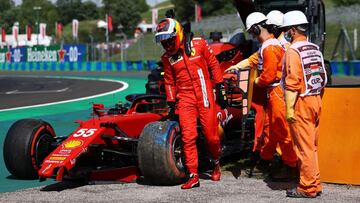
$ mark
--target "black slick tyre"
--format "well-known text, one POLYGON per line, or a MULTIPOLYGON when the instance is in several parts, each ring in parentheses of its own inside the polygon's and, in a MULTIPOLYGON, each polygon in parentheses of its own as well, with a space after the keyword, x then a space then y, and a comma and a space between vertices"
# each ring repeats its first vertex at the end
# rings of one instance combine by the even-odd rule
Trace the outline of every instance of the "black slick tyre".
POLYGON ((55 135, 54 130, 50 124, 44 121, 37 119, 23 119, 17 121, 12 125, 7 133, 4 143, 3 154, 4 160, 6 167, 11 174, 16 177, 22 179, 35 179, 39 177, 37 172, 40 168, 41 163, 52 150, 51 144, 54 140, 55 135))

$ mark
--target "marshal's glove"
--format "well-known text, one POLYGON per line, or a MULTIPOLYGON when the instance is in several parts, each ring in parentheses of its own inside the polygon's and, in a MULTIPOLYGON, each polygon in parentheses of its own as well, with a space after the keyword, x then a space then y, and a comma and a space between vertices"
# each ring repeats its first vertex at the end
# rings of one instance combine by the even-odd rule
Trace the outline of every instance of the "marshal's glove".
POLYGON ((289 91, 291 90, 286 90, 285 93, 286 112, 286 120, 290 123, 294 123, 296 121, 295 114, 294 106, 297 98, 297 92, 289 91))
POLYGON ((176 108, 176 103, 174 102, 167 102, 168 108, 169 106, 169 111, 167 117, 167 119, 172 120, 172 121, 175 120, 176 116, 175 112, 176 108))
POLYGON ((234 72, 238 70, 243 69, 250 66, 249 59, 245 59, 243 60, 238 63, 234 65, 229 67, 229 68, 224 71, 225 72, 234 72))
POLYGON ((228 105, 226 94, 225 90, 224 83, 217 83, 216 86, 216 101, 219 105, 222 108, 220 109, 225 109, 228 105))

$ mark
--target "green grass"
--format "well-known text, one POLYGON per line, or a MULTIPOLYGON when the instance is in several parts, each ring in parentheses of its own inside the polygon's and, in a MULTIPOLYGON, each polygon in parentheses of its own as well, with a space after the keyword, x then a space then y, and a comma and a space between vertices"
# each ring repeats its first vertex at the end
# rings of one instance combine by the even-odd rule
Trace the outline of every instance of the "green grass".
MULTIPOLYGON (((160 56, 162 55, 163 51, 161 45, 155 43, 154 40, 154 34, 152 33, 145 33, 143 37, 140 39, 134 44, 127 49, 127 56, 126 60, 134 61, 143 60, 160 60, 160 56)), ((113 61, 119 61, 122 55, 118 54, 117 55, 113 55, 111 59, 113 61)))
MULTIPOLYGON (((139 39, 136 43, 130 46, 127 50, 127 55, 126 60, 134 61, 143 60, 159 60, 161 55, 162 55, 163 51, 160 45, 156 44, 154 41, 154 34, 152 33, 145 33, 143 37, 139 39)), ((158 13, 158 18, 159 20, 163 18, 165 18, 165 13, 169 8, 173 7, 173 4, 169 1, 165 1, 154 6, 155 8, 159 8, 158 13)), ((141 14, 141 18, 147 23, 151 23, 152 19, 152 13, 151 8, 150 10, 141 14)), ((118 61, 122 58, 120 54, 117 54, 112 56, 110 60, 113 61, 118 61)))
MULTIPOLYGON (((105 30, 103 29, 97 28, 97 21, 99 20, 86 20, 79 22, 79 31, 78 29, 79 42, 90 42, 90 35, 94 38, 94 42, 104 42, 105 40, 105 30)), ((72 24, 70 23, 63 27, 63 36, 66 43, 75 43, 75 42, 72 37, 72 24)))

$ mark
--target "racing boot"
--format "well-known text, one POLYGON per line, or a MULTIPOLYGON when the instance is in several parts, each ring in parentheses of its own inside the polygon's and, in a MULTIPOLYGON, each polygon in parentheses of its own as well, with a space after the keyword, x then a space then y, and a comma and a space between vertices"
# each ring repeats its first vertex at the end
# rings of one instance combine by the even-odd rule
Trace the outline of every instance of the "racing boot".
POLYGON ((272 172, 270 175, 270 178, 274 181, 297 181, 299 178, 299 172, 297 168, 298 167, 291 167, 287 165, 284 165, 280 170, 272 172))
POLYGON ((317 196, 317 194, 313 195, 305 194, 305 193, 298 190, 297 188, 292 188, 294 189, 289 189, 286 191, 286 195, 287 197, 296 198, 316 198, 317 196))
POLYGON ((221 177, 221 172, 219 160, 215 160, 214 163, 213 172, 212 170, 211 179, 214 181, 219 181, 221 177))
POLYGON ((187 182, 181 185, 181 189, 190 189, 195 187, 199 187, 200 185, 199 178, 198 174, 196 174, 192 173, 187 181, 187 182))

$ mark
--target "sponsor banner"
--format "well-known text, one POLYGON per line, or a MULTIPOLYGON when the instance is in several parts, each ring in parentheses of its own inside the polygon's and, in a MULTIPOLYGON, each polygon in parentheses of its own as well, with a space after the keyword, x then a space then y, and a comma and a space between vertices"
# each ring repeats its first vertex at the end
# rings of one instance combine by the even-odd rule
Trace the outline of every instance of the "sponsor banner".
POLYGON ((56 35, 58 39, 61 39, 63 30, 63 25, 60 23, 58 22, 57 21, 55 26, 56 28, 56 35))
POLYGON ((49 160, 60 161, 64 161, 66 158, 67 157, 59 156, 52 156, 47 159, 49 160))
POLYGON ((77 19, 73 19, 72 22, 72 35, 74 39, 77 39, 78 37, 78 33, 79 21, 77 19))
POLYGON ((31 41, 32 35, 32 27, 29 25, 27 25, 26 28, 27 40, 30 41, 31 41))
POLYGON ((9 50, 7 49, 0 49, 0 63, 5 63, 20 62, 24 62, 26 61, 25 57, 26 53, 26 50, 23 48, 10 48, 9 50))
POLYGON ((1 42, 6 42, 6 32, 4 27, 1 27, 1 42))
POLYGON ((17 26, 13 26, 12 29, 12 33, 14 41, 17 42, 18 41, 19 27, 17 26))
POLYGON ((39 29, 40 37, 43 39, 45 39, 46 35, 46 26, 48 26, 44 23, 40 23, 39 27, 40 31, 39 29))
POLYGON ((48 46, 50 47, 41 46, 27 47, 26 50, 26 62, 54 62, 58 61, 58 51, 60 50, 59 45, 48 46))
POLYGON ((107 15, 107 26, 108 32, 112 32, 113 30, 113 19, 111 15, 107 15))
POLYGON ((86 45, 64 45, 63 49, 59 45, 47 46, 49 47, 42 46, 26 47, 10 48, 10 50, 6 49, 0 49, 0 63, 26 62, 81 62, 86 60, 86 45))
POLYGON ((69 140, 64 142, 62 145, 63 149, 73 149, 79 147, 83 145, 83 141, 79 139, 72 139, 74 140, 69 140))

